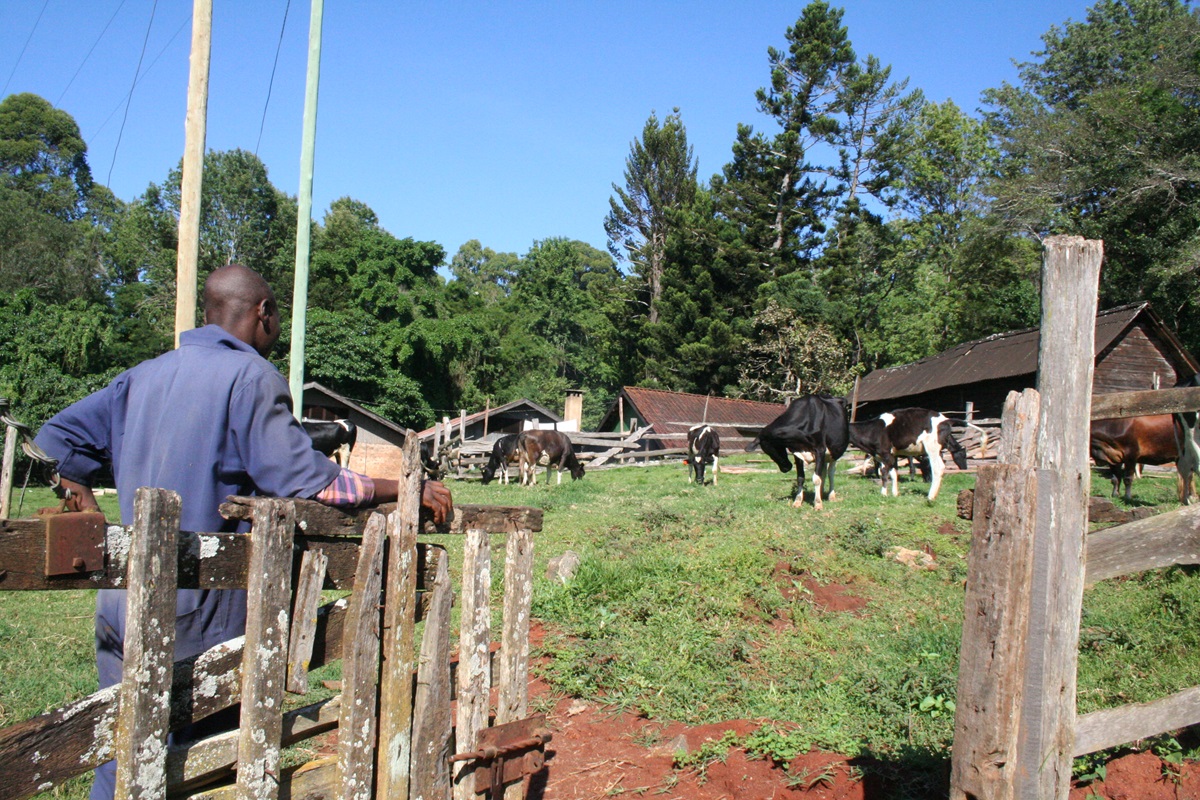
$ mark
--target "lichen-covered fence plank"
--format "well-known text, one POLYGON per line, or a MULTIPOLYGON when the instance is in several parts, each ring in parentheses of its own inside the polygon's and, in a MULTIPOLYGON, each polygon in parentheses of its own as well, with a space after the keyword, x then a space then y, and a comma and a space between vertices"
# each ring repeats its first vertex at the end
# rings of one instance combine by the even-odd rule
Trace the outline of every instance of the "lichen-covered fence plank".
POLYGON ((118 730, 115 754, 117 762, 115 797, 120 800, 163 797, 166 791, 166 761, 170 708, 170 694, 175 645, 176 561, 172 548, 179 525, 181 505, 179 495, 167 490, 142 488, 137 490, 134 503, 133 541, 130 550, 123 671, 118 730))
POLYGON ((417 539, 423 472, 416 433, 409 430, 405 440, 401 472, 398 478, 398 507, 388 517, 388 574, 384 604, 384 623, 380 685, 379 740, 377 771, 377 796, 381 798, 408 798, 411 778, 413 706, 415 652, 414 648, 417 558, 417 539))
POLYGON ((447 667, 450 661, 450 620, 453 595, 446 554, 442 551, 434 560, 435 574, 420 652, 413 715, 411 780, 409 798, 426 800, 448 800, 451 792, 449 762, 452 734, 451 702, 453 698, 450 671, 447 667))
MULTIPOLYGON (((489 651, 491 638, 491 536, 482 530, 467 530, 464 548, 461 588, 462 609, 460 617, 459 660, 459 689, 457 699, 456 745, 461 753, 475 749, 477 732, 487 726, 490 689, 489 651)), ((458 800, 473 800, 475 763, 469 761, 456 762, 454 773, 454 797, 458 800)))
POLYGON ((363 533, 358 574, 348 616, 343 654, 343 691, 342 716, 339 724, 338 753, 342 768, 341 799, 346 800, 368 800, 373 794, 380 645, 380 596, 382 581, 384 546, 386 539, 386 518, 378 513, 371 516, 363 533))
MULTIPOLYGON (((529 642, 533 568, 533 538, 530 530, 519 530, 507 536, 504 578, 504 611, 498 687, 498 704, 496 712, 496 724, 503 724, 525 718, 528 714, 529 642)), ((507 786, 505 793, 506 800, 520 800, 524 792, 523 786, 519 783, 507 786)))
POLYGON ((323 550, 318 549, 303 552, 292 614, 292 626, 289 639, 287 690, 302 695, 308 691, 308 670, 311 659, 321 591, 328 562, 323 550))
POLYGON ((279 793, 279 769, 282 729, 282 705, 286 678, 293 534, 295 527, 295 511, 291 500, 263 497, 254 503, 251 556, 248 569, 247 619, 241 681, 241 714, 238 745, 238 795, 247 800, 275 800, 279 793))

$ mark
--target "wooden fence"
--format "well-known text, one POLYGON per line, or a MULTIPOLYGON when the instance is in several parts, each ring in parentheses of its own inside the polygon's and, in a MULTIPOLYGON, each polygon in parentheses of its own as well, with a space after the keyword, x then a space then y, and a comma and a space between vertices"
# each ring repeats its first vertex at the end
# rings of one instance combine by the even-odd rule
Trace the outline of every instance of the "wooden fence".
POLYGON ((400 503, 353 516, 309 501, 236 497, 221 507, 225 517, 252 520, 250 535, 179 532, 179 497, 165 490, 139 489, 132 529, 115 526, 107 530, 107 559, 90 562, 105 536, 101 515, 60 515, 44 520, 0 520, 0 591, 129 587, 124 681, 87 698, 0 731, 1 800, 20 800, 116 758, 119 797, 292 798, 298 797, 468 799, 495 780, 509 785, 506 797, 520 797, 524 772, 540 767, 541 746, 550 738, 539 717, 528 717, 529 616, 532 591, 532 532, 542 529, 540 509, 461 505, 441 530, 419 520, 420 466, 417 438, 408 435, 400 503), (176 588, 249 589, 246 634, 186 661, 173 662, 176 588), (464 540, 458 665, 452 669, 450 611, 453 597, 445 548, 416 540, 419 532, 462 535, 464 540), (166 733, 240 702, 240 729, 186 745, 166 747, 166 733), (306 693, 308 671, 339 658, 343 661, 342 692, 338 696, 285 711, 285 692, 306 693), (498 651, 491 648, 491 537, 506 534, 502 639, 498 651), (280 770, 281 747, 338 729, 337 754, 293 769, 280 770), (318 608, 321 589, 353 589, 351 596, 318 608), (499 676, 494 728, 488 727, 493 672, 499 676), (420 647, 415 644, 416 622, 425 621, 420 647), (451 700, 457 700, 457 719, 451 720, 451 700))
POLYGON ((1057 236, 1046 241, 1038 389, 1010 394, 1004 410, 1002 443, 998 463, 980 468, 976 484, 956 709, 950 797, 954 800, 1067 798, 1073 757, 1200 722, 1200 688, 1192 688, 1155 702, 1076 715, 1076 675, 1082 594, 1085 583, 1168 565, 1200 563, 1200 509, 1191 507, 1087 535, 1089 420, 1200 409, 1200 389, 1179 389, 1091 396, 1094 321, 1102 243, 1057 236))

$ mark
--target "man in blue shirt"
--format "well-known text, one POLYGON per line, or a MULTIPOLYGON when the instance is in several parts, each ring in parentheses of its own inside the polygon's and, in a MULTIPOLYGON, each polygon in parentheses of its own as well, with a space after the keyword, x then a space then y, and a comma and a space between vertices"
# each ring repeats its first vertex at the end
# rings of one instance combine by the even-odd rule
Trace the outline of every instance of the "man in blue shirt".
MULTIPOLYGON (((62 411, 43 426, 35 441, 57 461, 62 483, 77 510, 98 509, 89 485, 106 464, 111 466, 118 491, 123 524, 132 524, 135 489, 144 486, 174 490, 181 496, 181 529, 195 531, 234 531, 240 526, 221 517, 218 508, 229 494, 311 498, 339 506, 396 500, 397 480, 374 479, 344 470, 314 449, 311 440, 293 416, 288 384, 267 358, 281 333, 275 296, 261 275, 241 265, 231 265, 215 270, 204 284, 205 327, 181 334, 179 348, 122 373, 110 385, 62 411)), ((182 590, 178 591, 175 659, 186 659, 245 632, 246 591, 182 590)), ((125 591, 100 590, 97 597, 96 626, 98 672, 102 688, 122 681, 125 591)), ((440 482, 426 481, 421 501, 440 523, 453 508, 450 493, 440 482)), ((116 768, 111 762, 97 770, 91 798, 112 798, 116 768)))

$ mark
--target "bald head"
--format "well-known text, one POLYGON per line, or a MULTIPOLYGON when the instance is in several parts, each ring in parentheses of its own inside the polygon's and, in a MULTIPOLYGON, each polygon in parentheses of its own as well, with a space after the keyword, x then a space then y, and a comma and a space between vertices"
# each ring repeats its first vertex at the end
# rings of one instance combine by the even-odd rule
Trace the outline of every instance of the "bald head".
POLYGON ((279 336, 278 313, 274 293, 264 279, 255 271, 240 264, 232 264, 214 270, 205 282, 204 292, 205 322, 219 326, 242 341, 252 346, 266 358, 279 336))

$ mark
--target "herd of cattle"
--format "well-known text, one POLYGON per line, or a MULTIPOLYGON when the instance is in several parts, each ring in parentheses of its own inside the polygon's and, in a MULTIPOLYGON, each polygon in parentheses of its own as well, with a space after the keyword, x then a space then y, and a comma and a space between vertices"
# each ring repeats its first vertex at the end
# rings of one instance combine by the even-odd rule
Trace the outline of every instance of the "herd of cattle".
MULTIPOLYGON (((811 394, 796 399, 744 449, 750 452, 761 448, 784 473, 796 466, 797 480, 793 505, 799 507, 804 501, 805 465, 812 465, 813 505, 821 510, 824 499, 834 499, 835 464, 851 445, 866 454, 878 468, 882 494, 898 495, 897 459, 907 456, 911 465, 915 459, 929 485, 928 500, 937 498, 945 468, 942 452, 947 450, 959 470, 968 468, 966 451, 952 434, 950 419, 936 411, 920 408, 902 408, 869 421, 850 422, 845 398, 811 394)), ((1132 502, 1131 483, 1140 464, 1177 464, 1180 502, 1191 501, 1193 479, 1200 464, 1200 416, 1194 413, 1093 421, 1090 430, 1090 453, 1096 464, 1110 474, 1115 498, 1122 483, 1126 502, 1132 502)), ((564 469, 575 479, 583 478, 584 470, 566 434, 555 430, 532 430, 503 436, 495 442, 488 462, 482 471, 482 482, 487 485, 499 475, 500 483, 509 483, 509 465, 517 464, 521 485, 535 485, 538 465, 555 471, 560 485, 564 469)), ((720 437, 715 427, 702 423, 689 428, 686 463, 689 481, 705 485, 705 469, 711 464, 713 486, 719 473, 720 437)), ((356 437, 355 425, 347 420, 321 422, 303 421, 318 451, 336 456, 343 467, 356 437)))

